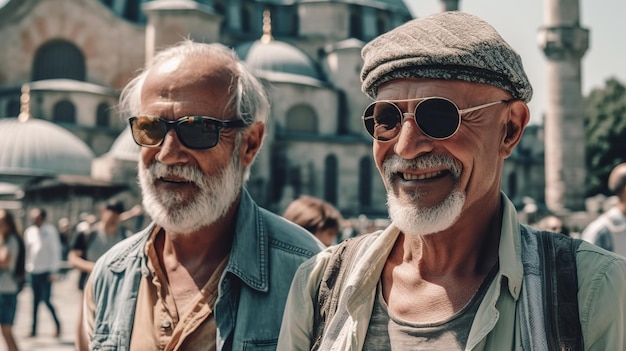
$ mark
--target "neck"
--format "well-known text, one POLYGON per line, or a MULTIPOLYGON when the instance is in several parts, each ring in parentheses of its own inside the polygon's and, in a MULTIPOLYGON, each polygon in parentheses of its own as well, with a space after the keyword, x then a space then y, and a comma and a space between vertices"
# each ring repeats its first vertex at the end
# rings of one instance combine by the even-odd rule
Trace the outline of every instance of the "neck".
POLYGON ((238 207, 236 202, 226 214, 216 222, 190 233, 182 234, 168 232, 167 228, 164 228, 163 244, 161 253, 164 264, 174 266, 181 265, 185 266, 191 272, 197 269, 202 270, 204 265, 217 265, 225 257, 230 253, 232 245, 236 223, 236 211, 238 207))
POLYGON ((424 274, 441 276, 449 274, 461 275, 472 274, 485 274, 497 262, 502 220, 502 211, 500 201, 490 207, 483 204, 464 209, 463 214, 455 224, 446 230, 441 232, 423 236, 418 236, 401 234, 396 246, 402 245, 403 261, 413 261, 424 274))

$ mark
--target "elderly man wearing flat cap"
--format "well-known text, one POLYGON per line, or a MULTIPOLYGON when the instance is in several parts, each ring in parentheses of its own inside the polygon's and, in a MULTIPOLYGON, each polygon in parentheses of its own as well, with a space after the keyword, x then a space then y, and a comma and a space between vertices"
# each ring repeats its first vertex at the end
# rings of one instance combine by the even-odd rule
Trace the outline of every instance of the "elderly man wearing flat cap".
POLYGON ((477 17, 461 12, 447 12, 411 21, 373 40, 363 48, 362 90, 375 100, 362 115, 364 126, 373 138, 373 155, 386 189, 391 225, 385 230, 358 237, 323 251, 300 266, 294 278, 284 314, 278 350, 626 350, 626 260, 585 242, 531 228, 518 222, 515 207, 500 188, 503 163, 517 145, 528 122, 532 90, 519 56, 490 25, 477 17))

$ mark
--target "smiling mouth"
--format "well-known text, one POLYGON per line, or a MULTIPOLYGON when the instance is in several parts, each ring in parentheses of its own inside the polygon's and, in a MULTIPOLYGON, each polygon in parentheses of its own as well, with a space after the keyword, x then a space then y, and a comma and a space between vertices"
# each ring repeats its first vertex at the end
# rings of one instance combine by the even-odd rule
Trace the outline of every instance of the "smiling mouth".
POLYGON ((440 178, 444 176, 445 175, 450 173, 450 172, 446 170, 444 171, 439 171, 420 174, 398 173, 402 179, 406 181, 419 180, 427 180, 431 179, 440 178))
POLYGON ((171 177, 162 177, 158 178, 158 182, 159 181, 172 184, 192 184, 193 182, 189 180, 183 178, 171 177))

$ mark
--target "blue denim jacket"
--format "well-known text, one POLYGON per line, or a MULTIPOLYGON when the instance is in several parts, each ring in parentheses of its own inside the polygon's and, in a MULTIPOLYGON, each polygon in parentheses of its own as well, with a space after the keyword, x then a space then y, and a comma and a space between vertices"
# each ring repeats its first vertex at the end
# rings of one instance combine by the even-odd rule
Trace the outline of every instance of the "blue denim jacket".
MULTIPOLYGON (((217 350, 275 350, 286 300, 292 279, 298 266, 323 248, 322 244, 307 231, 256 205, 247 191, 243 188, 238 212, 233 244, 227 265, 219 283, 219 294, 214 307, 214 312, 217 328, 217 350)), ((126 239, 107 252, 97 263, 92 273, 92 281, 95 307, 94 333, 90 345, 93 350, 129 350, 139 283, 143 275, 148 277, 147 259, 144 248, 155 224, 153 223, 141 232, 126 239)))

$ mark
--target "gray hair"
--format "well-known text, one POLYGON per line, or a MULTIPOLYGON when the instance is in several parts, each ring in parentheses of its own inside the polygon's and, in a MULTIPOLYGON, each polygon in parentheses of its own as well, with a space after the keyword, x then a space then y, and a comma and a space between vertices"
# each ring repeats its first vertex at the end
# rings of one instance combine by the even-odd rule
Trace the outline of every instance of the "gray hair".
MULTIPOLYGON (((120 115, 137 116, 141 110, 141 92, 145 81, 152 68, 170 59, 180 57, 208 56, 209 57, 217 55, 225 57, 233 62, 235 69, 235 74, 232 78, 232 84, 229 90, 231 94, 227 107, 232 106, 238 118, 243 119, 248 126, 256 122, 266 123, 269 115, 269 101, 262 84, 244 65, 233 50, 219 43, 200 43, 187 39, 175 45, 158 52, 140 73, 125 86, 121 93, 119 107, 120 115)), ((244 182, 249 179, 251 164, 244 168, 244 182)), ((236 135, 236 147, 241 144, 242 131, 236 135)))
POLYGON ((249 71, 245 67, 234 51, 219 43, 198 43, 188 39, 182 41, 175 45, 158 52, 140 73, 125 86, 120 97, 119 109, 122 115, 134 116, 140 113, 141 107, 141 92, 145 80, 152 68, 170 59, 178 57, 208 56, 219 55, 232 60, 236 68, 236 75, 232 77, 233 85, 230 90, 232 94, 230 98, 229 105, 234 107, 237 117, 245 121, 248 126, 256 122, 266 122, 269 114, 269 102, 262 83, 249 71))

